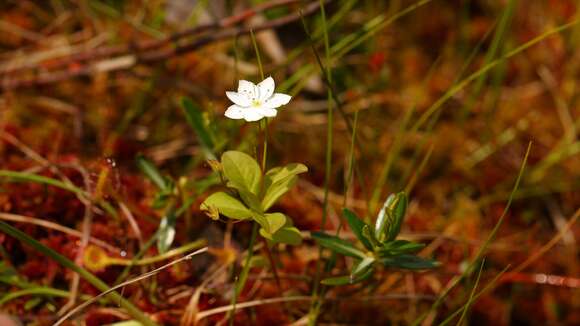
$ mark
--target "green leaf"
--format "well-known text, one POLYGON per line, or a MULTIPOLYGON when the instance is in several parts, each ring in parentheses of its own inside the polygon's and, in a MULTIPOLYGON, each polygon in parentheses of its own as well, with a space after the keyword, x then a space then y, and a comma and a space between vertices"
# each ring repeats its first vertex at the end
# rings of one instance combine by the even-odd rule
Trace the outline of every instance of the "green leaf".
POLYGON ((308 171, 308 169, 305 165, 298 163, 292 163, 282 167, 274 168, 268 171, 265 176, 264 183, 265 190, 262 202, 262 206, 264 210, 267 210, 284 194, 297 182, 297 175, 308 171))
POLYGON ((329 235, 325 233, 321 232, 312 232, 311 235, 313 239, 319 243, 319 245, 323 246, 343 255, 357 258, 362 259, 367 257, 364 252, 358 249, 348 242, 335 236, 329 235))
POLYGON ((236 151, 227 151, 222 156, 221 161, 223 168, 224 174, 230 183, 231 186, 237 189, 247 190, 257 196, 260 194, 261 172, 259 165, 254 158, 242 152, 236 151))
POLYGON ((302 241, 302 236, 299 230, 295 227, 286 225, 273 234, 268 234, 264 235, 262 231, 264 229, 260 229, 260 234, 266 238, 276 243, 283 243, 291 245, 299 245, 302 241))
POLYGON ((157 247, 160 254, 167 252, 174 240, 176 231, 175 228, 176 220, 176 216, 173 210, 171 210, 161 219, 159 226, 159 235, 157 241, 157 247))
POLYGON ((238 187, 234 184, 230 182, 228 182, 227 186, 236 189, 243 202, 251 209, 256 212, 261 214, 263 211, 260 200, 255 194, 246 189, 242 187, 238 187))
POLYGON ((234 219, 248 219, 252 217, 252 212, 237 199, 223 192, 216 192, 208 197, 201 205, 200 208, 205 211, 211 211, 211 208, 217 209, 219 213, 227 217, 234 219))
POLYGON ((343 211, 343 215, 346 219, 352 231, 362 244, 369 250, 373 250, 373 246, 370 240, 367 238, 363 232, 363 228, 368 225, 358 218, 355 213, 345 208, 343 211))
POLYGON ((425 247, 425 244, 412 242, 405 240, 394 240, 396 241, 385 242, 382 248, 379 249, 379 254, 386 256, 393 256, 403 254, 412 254, 417 252, 425 247))
POLYGON ((386 228, 392 218, 389 207, 391 206, 395 199, 395 195, 391 193, 385 201, 377 217, 375 224, 375 238, 379 240, 379 241, 383 241, 385 237, 384 234, 386 228))
POLYGON ((170 183, 168 179, 163 176, 154 164, 143 156, 139 154, 136 159, 138 167, 159 189, 163 191, 167 191, 170 187, 170 183))
POLYGON ((19 230, 0 220, 0 232, 12 237, 38 251, 49 258, 54 260, 65 268, 77 273, 84 279, 101 291, 106 292, 107 298, 114 302, 116 302, 127 311, 129 315, 143 323, 146 326, 156 326, 157 324, 150 320, 144 313, 118 293, 111 290, 107 284, 83 268, 79 266, 74 262, 19 230))
POLYGON ((362 231, 361 231, 363 236, 370 241, 373 247, 379 247, 382 245, 381 244, 375 237, 374 231, 373 231, 371 226, 367 224, 365 224, 362 229, 362 231))
POLYGON ((358 264, 354 266, 352 270, 350 276, 351 280, 354 280, 360 277, 366 273, 368 269, 372 268, 372 267, 375 262, 376 261, 374 257, 365 257, 365 258, 361 260, 358 264))
POLYGON ((351 284, 351 279, 349 275, 345 275, 347 276, 342 276, 326 278, 321 281, 321 284, 331 286, 337 286, 351 284))
POLYGON ((375 227, 375 238, 381 242, 394 240, 400 231, 406 210, 407 204, 407 198, 405 192, 401 192, 396 194, 391 194, 384 203, 377 217, 375 227))
POLYGON ((25 302, 24 307, 25 310, 28 311, 34 308, 40 304, 43 300, 43 298, 37 297, 29 299, 25 302))
POLYGON ((254 219, 268 234, 273 235, 285 225, 287 218, 284 214, 280 213, 273 213, 269 214, 254 214, 253 217, 254 219))
POLYGON ((335 277, 326 278, 321 281, 322 284, 332 286, 338 286, 343 285, 354 284, 360 282, 361 282, 367 279, 372 275, 374 270, 373 265, 371 265, 371 267, 364 271, 365 272, 358 277, 352 279, 350 275, 335 277))
POLYGON ((390 207, 391 213, 394 219, 394 221, 388 225, 387 234, 387 241, 393 240, 397 237, 400 231, 405 215, 407 207, 407 202, 408 202, 406 194, 403 192, 399 192, 396 196, 394 203, 390 207))
POLYGON ((417 256, 404 254, 392 257, 386 257, 379 260, 384 266, 402 269, 417 270, 427 269, 431 269, 439 266, 439 263, 437 261, 430 259, 425 259, 417 256))
POLYGON ((190 98, 184 97, 181 101, 182 107, 186 117, 187 122, 191 126, 200 142, 202 148, 207 159, 214 159, 216 158, 213 152, 214 148, 214 143, 212 139, 211 134, 209 129, 204 121, 202 111, 190 98))

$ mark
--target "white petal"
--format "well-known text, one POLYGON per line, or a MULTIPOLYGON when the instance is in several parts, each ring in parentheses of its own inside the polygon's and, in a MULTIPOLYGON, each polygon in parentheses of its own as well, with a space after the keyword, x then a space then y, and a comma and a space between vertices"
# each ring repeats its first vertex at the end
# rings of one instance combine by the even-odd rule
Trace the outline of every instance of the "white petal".
POLYGON ((243 93, 239 93, 228 91, 226 91, 226 95, 231 101, 240 106, 245 107, 250 106, 251 102, 250 98, 243 93))
POLYGON ((259 99, 260 101, 264 101, 271 97, 273 95, 275 87, 275 83, 272 77, 268 77, 261 82, 257 85, 259 92, 259 99))
POLYGON ((274 109, 286 104, 290 101, 291 97, 291 96, 285 94, 279 93, 275 93, 275 94, 264 102, 263 105, 265 107, 274 109))
POLYGON ((275 117, 277 114, 277 110, 272 108, 264 107, 266 106, 261 106, 261 107, 254 109, 259 111, 261 115, 262 115, 265 117, 275 117))
POLYGON ((260 110, 256 108, 248 108, 243 110, 243 117, 246 121, 251 122, 261 120, 264 116, 260 110))
POLYGON ((240 119, 244 118, 244 109, 241 107, 237 105, 231 105, 226 111, 224 115, 229 118, 234 119, 240 119))
POLYGON ((240 80, 239 83, 238 90, 238 94, 247 96, 250 100, 254 100, 258 99, 258 89, 256 85, 249 81, 244 80, 240 80))

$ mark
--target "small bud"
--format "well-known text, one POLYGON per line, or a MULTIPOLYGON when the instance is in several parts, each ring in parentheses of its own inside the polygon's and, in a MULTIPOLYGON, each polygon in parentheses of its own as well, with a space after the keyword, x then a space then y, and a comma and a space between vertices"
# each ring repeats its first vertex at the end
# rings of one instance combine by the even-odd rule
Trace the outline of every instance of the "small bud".
POLYGON ((207 162, 210 166, 213 171, 219 173, 221 173, 223 170, 222 164, 219 161, 215 160, 207 160, 207 162))
POLYGON ((218 209, 214 206, 209 206, 204 203, 203 203, 200 208, 207 216, 213 220, 219 220, 219 213, 218 209))

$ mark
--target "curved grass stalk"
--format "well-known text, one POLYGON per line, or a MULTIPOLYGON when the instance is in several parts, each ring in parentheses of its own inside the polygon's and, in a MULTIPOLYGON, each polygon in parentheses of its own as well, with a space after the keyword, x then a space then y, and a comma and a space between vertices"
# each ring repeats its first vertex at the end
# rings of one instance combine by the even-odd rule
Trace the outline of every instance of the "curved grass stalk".
MULTIPOLYGON (((4 213, 0 212, 0 219, 14 222, 25 223, 36 225, 49 229, 55 230, 72 236, 80 238, 82 237, 82 233, 74 229, 63 226, 59 224, 55 223, 42 219, 21 215, 8 213, 4 213)), ((93 237, 90 237, 89 241, 93 244, 116 253, 119 249, 115 247, 110 245, 104 241, 93 237)))
POLYGON ((154 270, 147 273, 141 275, 135 278, 117 285, 111 288, 104 291, 100 294, 88 300, 84 303, 71 310, 65 315, 58 320, 53 326, 57 326, 62 324, 67 319, 89 305, 101 298, 101 297, 116 293, 115 290, 150 277, 155 275, 167 268, 178 263, 192 258, 192 257, 205 252, 209 249, 205 247, 189 254, 183 257, 173 261, 154 270))

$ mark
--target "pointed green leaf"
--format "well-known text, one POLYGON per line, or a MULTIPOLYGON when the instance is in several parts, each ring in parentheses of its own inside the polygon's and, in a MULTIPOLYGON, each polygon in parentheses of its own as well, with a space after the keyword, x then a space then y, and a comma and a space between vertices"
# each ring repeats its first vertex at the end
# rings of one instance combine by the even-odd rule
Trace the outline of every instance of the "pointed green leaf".
POLYGON ((388 225, 392 219, 389 208, 395 200, 395 195, 391 193, 385 201, 377 217, 375 224, 375 238, 382 242, 385 238, 385 231, 388 225))
POLYGON ((320 284, 331 286, 335 286, 346 285, 350 284, 351 280, 350 275, 345 276, 331 277, 323 279, 320 284))
POLYGON ((382 245, 381 244, 376 238, 371 226, 367 224, 365 224, 362 229, 362 231, 361 231, 363 236, 370 241, 373 247, 379 247, 382 245))
POLYGON ((358 249, 348 242, 340 238, 321 232, 312 232, 311 234, 312 238, 316 241, 322 246, 330 249, 340 254, 361 259, 363 259, 367 257, 364 252, 358 249))
POLYGON ((190 98, 184 97, 181 102, 183 110, 185 114, 187 122, 193 129, 206 156, 206 159, 216 159, 216 158, 213 152, 214 148, 214 143, 212 139, 210 130, 207 125, 204 121, 201 109, 190 98))
POLYGON ((375 262, 375 258, 373 257, 365 257, 365 258, 361 260, 358 264, 354 266, 351 272, 350 276, 351 280, 354 280, 360 277, 366 273, 368 269, 372 268, 372 266, 375 262))
POLYGON ((261 171, 259 166, 255 159, 245 153, 237 151, 228 151, 223 154, 221 158, 224 174, 233 188, 247 190, 255 195, 259 195, 260 191, 261 175, 261 171))
POLYGON ((383 256, 391 256, 403 254, 413 254, 419 251, 425 247, 425 244, 412 242, 405 240, 394 240, 396 241, 385 242, 379 250, 379 254, 383 256))
POLYGON ((373 265, 368 268, 358 277, 353 278, 352 279, 350 275, 335 277, 326 278, 321 281, 322 284, 332 286, 336 286, 352 284, 358 283, 363 281, 367 279, 372 275, 374 270, 373 265))
POLYGON ((305 165, 298 163, 292 163, 282 167, 273 168, 266 173, 264 181, 264 197, 262 201, 262 206, 264 210, 268 210, 272 205, 296 183, 297 179, 297 175, 308 171, 308 169, 305 165))
POLYGON ((390 195, 385 202, 378 215, 375 226, 375 237, 381 242, 394 240, 400 231, 401 226, 404 219, 407 206, 407 195, 403 192, 390 195))
POLYGON ((407 195, 403 192, 401 192, 396 195, 396 199, 390 208, 393 219, 393 223, 389 224, 387 230, 387 236, 386 238, 388 241, 393 240, 397 237, 400 232, 403 221, 406 213, 407 205, 407 195))
POLYGON ((401 269, 418 270, 427 269, 431 269, 439 266, 439 263, 437 261, 430 259, 425 259, 417 256, 404 254, 406 255, 401 255, 390 257, 381 258, 379 261, 385 266, 390 267, 401 269))
POLYGON ((157 241, 157 247, 160 254, 162 254, 168 251, 175 238, 176 229, 175 231, 176 217, 175 212, 171 209, 161 220, 159 226, 159 235, 157 241))
POLYGON ((358 218, 355 213, 345 208, 343 211, 343 215, 346 219, 352 231, 362 244, 369 250, 373 250, 373 246, 370 240, 365 236, 363 232, 363 228, 368 225, 358 218))
POLYGON ((247 219, 252 217, 252 212, 237 199, 223 192, 216 192, 208 197, 201 205, 200 208, 205 211, 211 211, 211 208, 217 209, 219 213, 227 217, 234 219, 247 219))
POLYGON ((167 191, 170 187, 170 183, 168 181, 160 172, 154 164, 142 155, 138 155, 136 159, 138 167, 158 188, 163 191, 163 190, 167 191))

